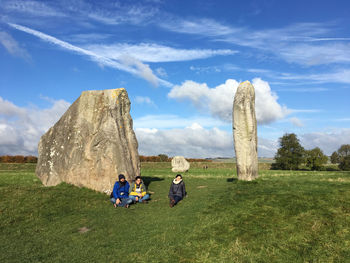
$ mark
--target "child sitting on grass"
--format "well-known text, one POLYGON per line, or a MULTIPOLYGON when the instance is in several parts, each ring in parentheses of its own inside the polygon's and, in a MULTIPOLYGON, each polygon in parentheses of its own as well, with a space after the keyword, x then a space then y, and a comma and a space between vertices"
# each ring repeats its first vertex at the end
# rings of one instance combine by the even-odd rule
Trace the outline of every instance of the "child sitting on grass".
POLYGON ((145 203, 149 202, 147 200, 150 198, 148 193, 147 195, 147 192, 146 187, 142 180, 140 176, 136 176, 135 180, 131 185, 129 192, 129 198, 130 198, 135 202, 145 203))

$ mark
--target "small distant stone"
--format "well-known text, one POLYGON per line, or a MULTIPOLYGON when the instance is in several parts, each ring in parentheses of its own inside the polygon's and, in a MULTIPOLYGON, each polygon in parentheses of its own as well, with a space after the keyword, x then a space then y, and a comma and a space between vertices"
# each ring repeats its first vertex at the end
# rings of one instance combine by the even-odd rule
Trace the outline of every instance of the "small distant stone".
POLYGON ((172 165, 172 172, 187 172, 190 168, 190 163, 182 156, 174 156, 171 163, 172 165))

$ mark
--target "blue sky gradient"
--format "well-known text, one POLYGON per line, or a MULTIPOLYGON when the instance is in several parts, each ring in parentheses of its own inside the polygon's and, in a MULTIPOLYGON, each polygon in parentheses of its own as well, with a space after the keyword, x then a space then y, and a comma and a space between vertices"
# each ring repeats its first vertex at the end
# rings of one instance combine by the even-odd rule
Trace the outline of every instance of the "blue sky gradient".
POLYGON ((350 5, 349 1, 276 1, 272 0, 250 1, 86 1, 80 0, 40 1, 0 0, 0 154, 37 154, 37 144, 41 135, 56 122, 74 100, 85 90, 113 89, 123 87, 127 89, 132 105, 131 112, 138 141, 140 154, 153 155, 164 153, 172 156, 201 157, 234 156, 231 119, 233 96, 240 81, 251 80, 256 88, 256 109, 258 120, 259 156, 273 156, 278 146, 278 138, 285 133, 295 132, 305 148, 320 147, 327 155, 337 150, 341 144, 350 143, 350 117, 349 113, 350 77, 350 5))

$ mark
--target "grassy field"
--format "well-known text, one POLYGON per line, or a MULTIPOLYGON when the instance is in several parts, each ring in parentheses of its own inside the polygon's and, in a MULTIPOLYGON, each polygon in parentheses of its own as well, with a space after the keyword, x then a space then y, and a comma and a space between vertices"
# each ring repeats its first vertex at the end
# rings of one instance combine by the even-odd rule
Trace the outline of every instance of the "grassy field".
POLYGON ((142 163, 142 174, 152 194, 152 201, 148 204, 138 204, 128 208, 113 208, 106 195, 86 189, 64 184, 54 187, 43 187, 34 174, 35 165, 29 164, 0 164, 0 262, 350 262, 350 172, 269 171, 261 170, 259 179, 253 182, 238 182, 234 173, 234 165, 229 163, 209 163, 209 169, 204 170, 202 164, 193 164, 190 172, 183 174, 189 196, 173 208, 169 208, 167 196, 172 176, 169 163, 142 163))

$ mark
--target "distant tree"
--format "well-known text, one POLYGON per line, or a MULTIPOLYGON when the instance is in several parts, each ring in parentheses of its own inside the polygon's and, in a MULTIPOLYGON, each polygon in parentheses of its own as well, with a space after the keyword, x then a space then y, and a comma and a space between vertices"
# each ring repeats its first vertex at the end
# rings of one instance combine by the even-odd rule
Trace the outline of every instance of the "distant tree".
POLYGON ((280 147, 277 152, 275 156, 275 162, 272 166, 272 169, 290 170, 294 170, 298 169, 300 164, 303 162, 303 158, 305 150, 304 149, 301 145, 297 137, 294 133, 290 133, 292 134, 286 134, 282 137, 279 139, 280 147))
POLYGON ((339 169, 346 171, 350 171, 350 156, 345 156, 347 157, 343 157, 339 164, 339 169))
POLYGON ((350 154, 350 144, 345 144, 341 146, 338 150, 338 155, 341 157, 349 156, 350 154))
POLYGON ((344 144, 338 149, 339 161, 339 169, 344 170, 350 170, 350 144, 344 144))
POLYGON ((323 165, 327 163, 328 159, 328 157, 327 156, 323 154, 322 150, 318 147, 314 148, 315 149, 305 151, 305 158, 306 166, 310 168, 312 170, 320 170, 323 166, 323 165))
POLYGON ((330 157, 330 160, 332 164, 340 163, 339 162, 339 155, 335 150, 330 157))
POLYGON ((166 154, 159 154, 158 156, 160 160, 160 162, 167 162, 169 158, 166 154))

